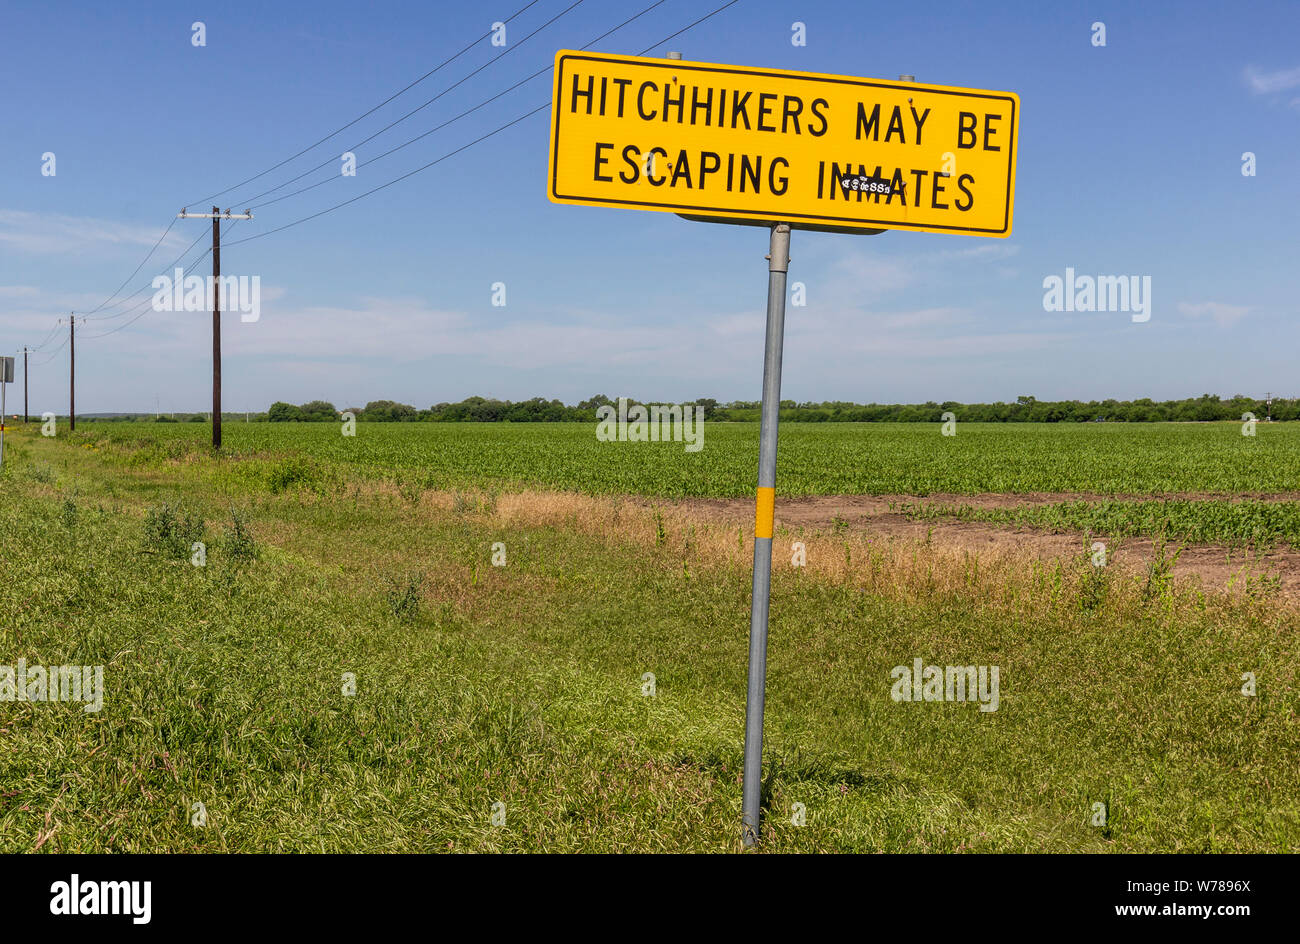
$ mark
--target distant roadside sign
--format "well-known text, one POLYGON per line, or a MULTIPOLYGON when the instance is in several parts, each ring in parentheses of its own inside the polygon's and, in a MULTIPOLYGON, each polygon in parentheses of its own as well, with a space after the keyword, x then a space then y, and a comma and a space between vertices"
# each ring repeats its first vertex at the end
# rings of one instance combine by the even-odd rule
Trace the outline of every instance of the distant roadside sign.
POLYGON ((821 74, 560 50, 555 57, 548 192, 554 202, 663 211, 727 222, 768 224, 784 222, 797 229, 874 231, 894 229, 1007 237, 1012 227, 1019 100, 1014 93, 821 74))
POLYGON ((14 383, 14 369, 15 359, 12 357, 0 357, 0 382, 7 383, 14 383))

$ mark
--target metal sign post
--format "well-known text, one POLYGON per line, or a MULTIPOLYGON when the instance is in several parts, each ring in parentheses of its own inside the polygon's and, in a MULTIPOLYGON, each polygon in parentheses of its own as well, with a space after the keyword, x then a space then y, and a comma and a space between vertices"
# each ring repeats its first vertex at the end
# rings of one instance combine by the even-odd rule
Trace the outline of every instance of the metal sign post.
POLYGON ((743 772, 742 833, 745 846, 752 846, 759 838, 762 773, 762 746, 775 487, 787 274, 789 261, 790 226, 779 222, 770 228, 769 271, 760 435, 760 450, 756 505, 743 772))

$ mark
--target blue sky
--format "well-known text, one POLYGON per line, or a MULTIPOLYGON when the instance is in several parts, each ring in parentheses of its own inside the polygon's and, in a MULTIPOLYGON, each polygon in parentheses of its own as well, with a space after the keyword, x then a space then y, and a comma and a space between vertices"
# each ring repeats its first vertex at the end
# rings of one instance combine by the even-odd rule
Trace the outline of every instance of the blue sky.
MULTIPOLYGON (((840 2, 743 0, 653 53, 680 50, 687 59, 920 81, 1017 92, 1022 100, 1014 229, 1010 240, 900 232, 867 237, 795 232, 790 280, 806 283, 807 307, 788 309, 783 397, 796 400, 915 401, 1195 396, 1204 392, 1299 395, 1296 212, 1300 191, 1300 4, 932 3, 877 6, 840 2), (1151 276, 1152 318, 1138 325, 1125 313, 1044 312, 1042 280, 1071 267, 1081 273, 1151 276), (791 45, 793 22, 806 23, 807 46, 791 45), (1093 22, 1106 24, 1106 47, 1091 45, 1093 22), (1257 176, 1241 175, 1244 151, 1256 154, 1257 176)), ((262 277, 261 321, 225 320, 224 401, 230 411, 323 397, 342 407, 387 397, 423 406, 476 394, 516 399, 537 395, 573 402, 598 392, 658 400, 759 398, 766 279, 764 230, 686 222, 670 214, 555 205, 546 200, 547 116, 544 111, 399 184, 316 220, 241 245, 237 241, 326 208, 441 156, 549 100, 549 73, 374 165, 263 209, 228 234, 222 271, 262 277), (506 283, 506 307, 491 306, 492 283, 506 283)), ((41 344, 61 316, 98 307, 133 271, 177 211, 269 167, 367 111, 526 3, 312 3, 6 3, 1 14, 0 351, 41 344), (207 46, 191 45, 193 21, 206 23, 207 46), (41 176, 44 153, 55 153, 57 175, 41 176)), ((127 316, 86 323, 78 342, 78 410, 205 410, 210 402, 210 317, 149 312, 123 329, 127 316)), ((540 0, 506 28, 509 54, 356 153, 361 161, 428 129, 550 64, 556 49, 581 47, 652 0, 587 0, 522 45, 518 41, 573 1, 540 0)), ((487 41, 317 150, 215 201, 238 212, 260 192, 331 158, 502 53, 487 41)), ((668 0, 593 49, 635 54, 724 2, 668 0)), ((51 357, 66 327, 32 359, 31 409, 67 411, 67 348, 51 357)), ((208 228, 204 221, 180 220, 123 295, 131 295, 208 228)))

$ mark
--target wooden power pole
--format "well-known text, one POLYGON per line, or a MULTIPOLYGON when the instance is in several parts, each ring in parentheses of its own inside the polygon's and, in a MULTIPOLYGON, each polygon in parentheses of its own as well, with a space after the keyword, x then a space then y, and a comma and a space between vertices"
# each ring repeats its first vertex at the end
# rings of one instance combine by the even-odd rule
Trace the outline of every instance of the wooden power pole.
POLYGON ((69 323, 70 331, 70 431, 75 431, 75 342, 74 315, 70 313, 69 323))
POLYGON ((28 424, 28 350, 25 345, 23 354, 24 358, 24 424, 28 424))
POLYGON ((220 291, 220 220, 225 219, 253 219, 251 212, 247 211, 243 214, 233 214, 227 209, 224 213, 214 205, 210 214, 189 214, 184 208, 178 218, 210 218, 212 223, 213 294, 212 339, 213 400, 212 407, 212 446, 219 449, 222 443, 221 424, 221 331, 220 314, 221 310, 220 291))
POLYGON ((220 279, 220 221, 218 216, 219 210, 214 205, 212 223, 212 263, 214 287, 213 292, 212 347, 212 403, 212 445, 214 449, 220 448, 222 442, 221 419, 221 396, 220 279))

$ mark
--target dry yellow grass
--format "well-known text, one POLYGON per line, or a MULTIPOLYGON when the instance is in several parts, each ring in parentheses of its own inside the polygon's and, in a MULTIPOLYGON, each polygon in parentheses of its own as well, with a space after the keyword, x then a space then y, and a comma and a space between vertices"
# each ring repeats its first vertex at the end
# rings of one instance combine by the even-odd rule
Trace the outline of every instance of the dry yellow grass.
MULTIPOLYGON (((852 584, 895 599, 950 594, 973 596, 991 606, 1031 612, 1034 608, 1076 599, 1099 577, 1079 543, 1077 554, 1050 561, 1010 544, 973 550, 961 542, 947 540, 940 525, 925 539, 872 534, 870 530, 828 534, 820 530, 777 528, 773 564, 775 572, 790 571, 800 579, 852 584), (795 542, 803 542, 806 564, 796 569, 792 564, 795 542)), ((684 560, 693 567, 750 567, 753 551, 752 522, 741 523, 679 503, 532 490, 497 495, 485 492, 423 492, 418 507, 420 514, 460 513, 502 528, 553 527, 587 535, 604 542, 628 544, 660 551, 663 566, 680 567, 684 560)), ((1107 606, 1122 608, 1143 603, 1148 567, 1133 559, 1108 563, 1107 606)), ((1242 589, 1204 588, 1194 575, 1173 579, 1174 595, 1165 604, 1207 607, 1241 602, 1242 589)), ((1293 599, 1274 598, 1255 601, 1280 617, 1294 619, 1300 608, 1293 599)))

